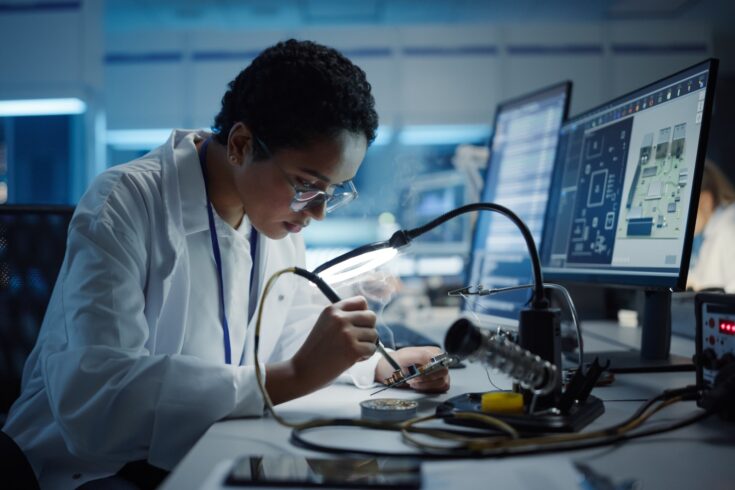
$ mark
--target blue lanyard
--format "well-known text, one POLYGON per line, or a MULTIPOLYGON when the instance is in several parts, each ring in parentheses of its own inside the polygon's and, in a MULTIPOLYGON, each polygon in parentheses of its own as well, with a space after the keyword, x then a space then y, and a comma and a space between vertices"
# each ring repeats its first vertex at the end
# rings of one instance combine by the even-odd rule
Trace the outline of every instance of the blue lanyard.
MULTIPOLYGON (((207 138, 200 147, 198 154, 203 177, 206 197, 209 226, 210 235, 217 273, 224 346, 226 364, 231 364, 231 347, 229 329, 226 312, 222 263, 220 249, 215 226, 213 210, 209 196, 207 186, 208 181, 206 170, 206 154, 209 142, 211 138, 207 138)), ((251 267, 249 288, 250 292, 249 298, 251 304, 253 301, 254 275, 256 267, 256 257, 258 237, 258 233, 255 227, 251 227, 249 242, 250 242, 251 267)), ((253 305, 249 304, 248 322, 250 320, 254 311, 253 305)), ((245 347, 243 347, 243 352, 241 358, 240 363, 241 365, 244 357, 245 347)))

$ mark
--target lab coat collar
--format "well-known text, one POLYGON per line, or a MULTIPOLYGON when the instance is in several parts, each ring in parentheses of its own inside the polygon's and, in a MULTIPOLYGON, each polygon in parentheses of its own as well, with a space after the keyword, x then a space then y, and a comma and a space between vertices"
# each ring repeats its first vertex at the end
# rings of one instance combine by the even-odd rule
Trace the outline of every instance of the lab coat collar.
MULTIPOLYGON (((195 143, 201 139, 211 136, 211 134, 205 131, 174 130, 165 145, 165 150, 170 158, 164 158, 164 175, 167 169, 174 169, 165 188, 172 194, 178 194, 179 206, 168 206, 173 218, 179 222, 184 234, 188 235, 209 229, 206 207, 206 193, 197 150, 195 143), (173 162, 172 166, 166 162, 173 162)), ((178 200, 174 198, 169 205, 178 200)))

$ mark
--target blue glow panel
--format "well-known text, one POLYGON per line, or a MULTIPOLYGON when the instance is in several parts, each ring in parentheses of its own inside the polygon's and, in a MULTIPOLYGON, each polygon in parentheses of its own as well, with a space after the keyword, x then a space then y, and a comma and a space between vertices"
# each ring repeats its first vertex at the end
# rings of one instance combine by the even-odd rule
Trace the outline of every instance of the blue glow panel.
POLYGON ((86 103, 77 98, 50 98, 48 99, 8 100, 0 100, 0 116, 6 117, 25 116, 54 115, 81 114, 86 111, 86 103))

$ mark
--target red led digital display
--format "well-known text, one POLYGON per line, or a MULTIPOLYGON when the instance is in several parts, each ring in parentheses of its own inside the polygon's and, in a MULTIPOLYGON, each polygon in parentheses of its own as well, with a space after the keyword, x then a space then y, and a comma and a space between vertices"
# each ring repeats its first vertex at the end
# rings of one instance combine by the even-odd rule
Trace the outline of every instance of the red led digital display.
POLYGON ((719 324, 719 332, 729 335, 735 335, 735 320, 728 320, 720 319, 719 324))

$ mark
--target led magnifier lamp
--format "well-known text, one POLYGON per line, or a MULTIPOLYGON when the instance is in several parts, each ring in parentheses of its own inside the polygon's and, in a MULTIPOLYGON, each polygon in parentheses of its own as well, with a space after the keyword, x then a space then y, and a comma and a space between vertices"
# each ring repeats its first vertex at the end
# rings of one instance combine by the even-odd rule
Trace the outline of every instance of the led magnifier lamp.
POLYGON ((398 250, 408 245, 410 240, 405 236, 403 231, 398 231, 388 240, 364 245, 324 263, 311 272, 318 275, 326 282, 331 285, 338 284, 376 269, 390 261, 398 254, 398 250))

